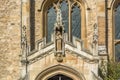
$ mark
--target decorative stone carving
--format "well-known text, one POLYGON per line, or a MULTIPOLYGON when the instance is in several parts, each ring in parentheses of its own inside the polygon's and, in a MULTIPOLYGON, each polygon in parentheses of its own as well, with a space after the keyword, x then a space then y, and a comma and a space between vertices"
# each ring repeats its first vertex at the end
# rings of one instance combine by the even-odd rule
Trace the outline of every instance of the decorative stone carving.
POLYGON ((94 25, 94 30, 93 39, 93 43, 96 44, 97 44, 98 40, 98 28, 96 22, 94 25))
POLYGON ((92 48, 93 52, 92 51, 93 55, 98 55, 98 27, 96 22, 93 26, 94 31, 93 36, 92 48))
POLYGON ((106 49, 105 45, 99 45, 98 47, 98 51, 99 55, 108 55, 106 53, 106 49))
POLYGON ((106 76, 107 74, 107 60, 102 59, 101 62, 100 68, 103 75, 106 76))
POLYGON ((63 57, 65 57, 59 52, 57 53, 56 53, 55 57, 56 55, 56 59, 58 62, 62 62, 63 61, 63 57))
POLYGON ((22 54, 22 58, 21 62, 25 64, 26 63, 27 63, 26 59, 27 61, 27 44, 26 31, 26 26, 23 26, 22 29, 22 37, 21 42, 22 54))
POLYGON ((26 44, 26 27, 24 25, 22 28, 22 40, 21 41, 22 47, 23 49, 26 44))
POLYGON ((62 34, 63 36, 62 31, 62 27, 56 27, 55 30, 55 37, 56 41, 55 39, 56 45, 56 51, 60 51, 58 52, 62 51, 62 47, 63 43, 62 45, 63 39, 62 34))
POLYGON ((27 56, 27 44, 26 31, 26 26, 23 26, 22 29, 22 37, 21 42, 22 54, 21 58, 22 68, 22 74, 21 72, 22 76, 22 80, 27 80, 27 63, 28 65, 27 56))
POLYGON ((56 23, 54 25, 55 41, 55 55, 58 62, 62 62, 63 60, 63 56, 65 55, 64 52, 64 29, 62 20, 62 16, 60 8, 60 6, 61 5, 57 4, 58 5, 54 4, 56 8, 57 14, 56 23))

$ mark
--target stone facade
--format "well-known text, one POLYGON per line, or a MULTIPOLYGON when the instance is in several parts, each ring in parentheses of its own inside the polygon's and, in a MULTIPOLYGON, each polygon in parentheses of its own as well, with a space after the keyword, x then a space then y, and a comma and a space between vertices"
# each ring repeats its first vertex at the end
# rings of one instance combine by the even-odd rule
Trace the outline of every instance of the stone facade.
POLYGON ((21 10, 20 8, 21 6, 21 1, 19 0, 15 1, 17 0, 1 0, 0 3, 1 4, 0 7, 0 29, 1 27, 0 32, 0 80, 18 80, 20 77, 20 55, 19 57, 21 50, 21 29, 20 31, 21 27, 21 12, 20 14, 21 10))
POLYGON ((45 38, 46 34, 45 30, 46 28, 46 24, 45 20, 46 16, 44 13, 46 13, 46 9, 47 5, 50 5, 52 1, 46 0, 1 0, 0 3, 0 36, 0 80, 24 80, 22 79, 31 80, 42 80, 47 79, 52 76, 59 73, 62 74, 66 75, 76 80, 95 80, 100 79, 98 72, 98 69, 102 67, 103 64, 102 61, 106 64, 107 62, 107 54, 109 55, 109 59, 111 59, 116 56, 114 56, 114 42, 113 35, 114 33, 113 28, 114 24, 113 17, 113 13, 114 7, 116 7, 120 1, 118 0, 110 0, 106 2, 104 1, 106 0, 72 0, 79 3, 82 10, 82 40, 78 39, 74 37, 73 43, 69 42, 68 40, 67 33, 64 37, 65 39, 64 48, 65 56, 62 57, 63 61, 61 62, 57 61, 55 54, 55 47, 56 49, 55 43, 54 36, 52 36, 52 42, 48 44, 46 42, 45 38), (48 72, 52 70, 55 70, 52 72, 48 72), (79 74, 76 76, 75 72, 79 74))
MULTIPOLYGON (((79 73, 79 77, 82 77, 80 78, 76 78, 72 77, 73 79, 78 80, 85 80, 85 79, 87 80, 92 79, 90 80, 94 79, 93 73, 94 74, 97 76, 98 76, 98 71, 99 57, 97 56, 93 56, 92 54, 82 50, 83 48, 81 42, 77 40, 75 40, 75 43, 77 44, 71 45, 67 43, 65 43, 65 57, 63 57, 63 61, 62 62, 58 62, 56 57, 55 56, 55 49, 54 51, 55 46, 54 43, 51 43, 51 45, 45 47, 42 45, 41 45, 43 41, 39 42, 40 46, 38 46, 38 50, 36 52, 30 53, 32 54, 28 56, 28 62, 29 60, 28 69, 28 75, 30 80, 43 80, 46 78, 42 78, 44 75, 42 76, 41 76, 42 74, 41 73, 45 71, 50 68, 57 68, 55 67, 59 66, 64 67, 68 68, 67 67, 72 69, 79 73), (36 78, 36 76, 39 77, 39 75, 42 77, 38 78, 36 78)), ((63 74, 66 70, 63 69, 59 70, 61 68, 58 68, 58 71, 59 73, 63 74), (61 72, 62 70, 64 71, 62 72, 61 72)), ((54 74, 52 74, 52 72, 54 73, 54 69, 50 73, 48 72, 44 74, 46 75, 50 75, 50 74, 54 75, 58 74, 58 73, 54 74)), ((69 72, 66 74, 70 74, 69 72)), ((73 75, 69 75, 70 77, 73 75)))

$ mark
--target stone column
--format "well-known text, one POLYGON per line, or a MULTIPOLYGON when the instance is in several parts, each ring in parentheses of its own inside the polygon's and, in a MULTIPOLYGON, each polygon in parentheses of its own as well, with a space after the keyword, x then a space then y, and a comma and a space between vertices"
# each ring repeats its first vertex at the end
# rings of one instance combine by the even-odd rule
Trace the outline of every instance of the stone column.
POLYGON ((27 40, 27 44, 30 45, 30 0, 22 0, 21 7, 21 12, 22 18, 21 16, 22 20, 21 23, 23 24, 20 26, 23 26, 21 27, 26 26, 26 30, 27 40))
POLYGON ((29 20, 30 22, 29 18, 30 20, 29 15, 29 11, 30 13, 29 8, 30 10, 29 5, 30 1, 28 0, 21 0, 21 21, 22 19, 21 24, 21 46, 22 50, 21 53, 22 51, 21 55, 22 53, 21 58, 21 62, 22 66, 21 69, 22 67, 21 75, 21 79, 23 80, 27 80, 28 79, 27 76, 27 67, 28 61, 27 61, 28 47, 30 39, 30 33, 29 20))

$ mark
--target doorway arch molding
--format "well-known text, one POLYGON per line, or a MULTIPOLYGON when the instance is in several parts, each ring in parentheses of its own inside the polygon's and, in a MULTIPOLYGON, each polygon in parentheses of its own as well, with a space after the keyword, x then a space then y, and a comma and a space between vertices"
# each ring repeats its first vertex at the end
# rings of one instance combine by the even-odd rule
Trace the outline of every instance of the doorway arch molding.
POLYGON ((78 71, 68 66, 63 65, 59 64, 60 65, 55 65, 48 68, 40 72, 37 76, 35 80, 45 80, 49 79, 49 78, 54 76, 58 74, 61 74, 69 77, 73 79, 74 80, 85 80, 85 78, 83 74, 78 72, 78 71))

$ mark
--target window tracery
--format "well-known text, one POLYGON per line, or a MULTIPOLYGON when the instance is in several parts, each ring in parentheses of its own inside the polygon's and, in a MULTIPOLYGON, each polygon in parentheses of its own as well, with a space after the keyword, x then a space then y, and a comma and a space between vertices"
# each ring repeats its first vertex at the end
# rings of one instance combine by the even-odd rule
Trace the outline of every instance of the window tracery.
POLYGON ((69 38, 69 41, 72 41, 72 37, 74 36, 81 39, 81 13, 80 6, 78 6, 77 2, 71 1, 73 2, 69 2, 66 0, 60 0, 56 2, 54 2, 50 5, 52 6, 48 9, 47 18, 44 20, 48 20, 47 21, 46 25, 47 23, 46 29, 47 29, 46 31, 47 35, 46 33, 46 38, 47 42, 50 42, 51 40, 51 34, 53 34, 54 30, 54 25, 56 21, 56 8, 55 4, 58 5, 59 3, 62 15, 62 19, 64 26, 65 34, 66 32, 69 38))
POLYGON ((61 4, 61 8, 62 16, 62 20, 64 24, 64 28, 66 33, 68 33, 68 16, 69 18, 68 13, 68 7, 67 2, 63 1, 61 4))
POLYGON ((47 42, 51 41, 51 33, 54 32, 54 26, 56 19, 56 15, 54 7, 52 7, 48 10, 47 19, 48 17, 47 22, 47 42))
POLYGON ((81 24, 80 11, 79 6, 75 5, 74 7, 73 5, 72 14, 72 35, 78 38, 81 38, 81 24))

